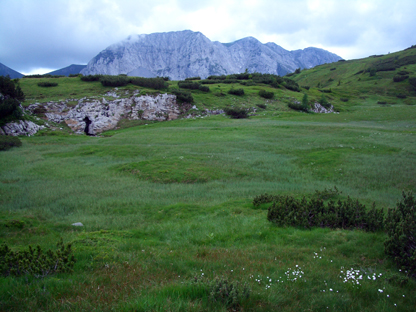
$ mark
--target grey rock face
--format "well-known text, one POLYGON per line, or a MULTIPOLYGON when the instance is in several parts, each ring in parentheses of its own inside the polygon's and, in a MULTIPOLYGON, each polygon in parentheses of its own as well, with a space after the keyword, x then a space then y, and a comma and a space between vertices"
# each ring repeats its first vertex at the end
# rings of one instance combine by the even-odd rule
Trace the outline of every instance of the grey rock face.
POLYGON ((3 132, 5 135, 18 136, 23 136, 21 135, 30 136, 36 134, 40 129, 44 129, 45 127, 44 126, 40 126, 30 121, 23 120, 19 120, 19 121, 8 123, 2 127, 3 132))
POLYGON ((326 108, 319 103, 315 102, 312 108, 312 111, 316 113, 334 113, 334 107, 331 105, 329 109, 326 108))
POLYGON ((174 80, 181 80, 189 77, 198 76, 205 78, 210 75, 225 75, 244 72, 246 68, 251 72, 256 72, 283 75, 293 71, 297 68, 310 68, 321 64, 334 62, 340 60, 339 56, 324 50, 316 48, 307 48, 303 50, 288 51, 273 43, 263 44, 253 37, 249 37, 230 43, 224 44, 217 42, 212 42, 201 33, 187 30, 186 31, 130 36, 125 40, 110 46, 95 56, 81 72, 83 75, 98 74, 118 75, 119 74, 138 75, 146 77, 167 76, 174 80))
POLYGON ((117 99, 110 101, 104 98, 100 99, 81 99, 75 107, 69 107, 67 101, 61 102, 49 102, 45 104, 36 103, 29 106, 28 110, 32 112, 41 105, 46 110, 45 115, 48 120, 56 123, 65 122, 76 134, 84 134, 94 135, 104 131, 114 129, 119 121, 123 118, 131 119, 158 120, 169 120, 176 119, 180 113, 179 108, 176 102, 176 95, 162 94, 154 96, 149 95, 139 96, 137 94, 127 98, 117 99))

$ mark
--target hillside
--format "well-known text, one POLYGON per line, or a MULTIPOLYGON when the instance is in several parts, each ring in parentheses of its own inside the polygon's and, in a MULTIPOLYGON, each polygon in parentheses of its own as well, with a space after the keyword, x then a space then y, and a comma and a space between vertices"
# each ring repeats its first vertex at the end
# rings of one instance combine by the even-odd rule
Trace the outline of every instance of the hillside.
POLYGON ((376 55, 362 59, 343 61, 339 61, 335 63, 317 66, 311 69, 303 70, 299 73, 290 77, 303 86, 310 86, 310 92, 318 90, 331 90, 328 96, 338 103, 341 98, 356 102, 360 102, 373 101, 388 104, 416 104, 416 46, 402 51, 385 55, 376 55))
POLYGON ((87 66, 85 65, 77 65, 73 64, 71 65, 48 73, 45 75, 61 75, 68 76, 71 74, 78 74, 87 66))
POLYGON ((16 78, 20 78, 24 75, 8 67, 3 64, 0 63, 0 76, 11 76, 9 77, 13 79, 16 78))
MULTIPOLYGON (((17 272, 4 265, 0 281, 1 311, 256 311, 412 311, 416 305, 416 280, 408 275, 385 252, 386 230, 368 231, 363 220, 361 227, 351 228, 343 224, 333 227, 278 224, 268 221, 270 203, 255 204, 255 199, 273 196, 324 204, 350 203, 355 210, 350 214, 361 218, 371 212, 373 205, 384 215, 402 199, 403 194, 416 190, 416 107, 408 79, 414 75, 414 64, 402 65, 413 58, 414 49, 385 56, 319 66, 288 77, 244 73, 202 80, 168 81, 158 90, 134 84, 142 82, 126 76, 105 76, 96 81, 84 81, 79 77, 28 77, 20 79, 19 83, 26 96, 25 105, 41 103, 28 119, 51 126, 30 137, 20 137, 23 146, 0 152, 0 236, 4 244, 0 250, 25 251, 36 244, 47 256, 54 252, 61 237, 76 260, 70 270, 55 271, 59 263, 53 262, 50 270, 17 272), (70 110, 90 100, 106 104, 134 96, 189 92, 193 100, 188 111, 178 119, 169 121, 121 120, 115 129, 94 136, 76 135, 65 122, 47 121, 43 103, 65 102, 70 110), (309 114, 292 110, 287 105, 301 99, 308 94, 309 102, 319 101, 324 94, 340 113, 309 114), (249 118, 233 119, 213 111, 227 108, 252 108, 249 118), (390 57, 395 57, 395 70, 356 73, 364 69, 392 63, 390 57), (409 71, 409 77, 400 82, 391 81, 402 70, 409 71), (225 288, 233 287, 233 301, 222 295, 225 288), (272 99, 259 96, 261 90, 274 93, 272 99), (405 91, 406 99, 388 93, 405 91), (120 83, 117 87, 105 84, 120 83), (298 81, 301 87, 288 78, 298 81)), ((91 118, 98 117, 101 111, 91 110, 91 118)))

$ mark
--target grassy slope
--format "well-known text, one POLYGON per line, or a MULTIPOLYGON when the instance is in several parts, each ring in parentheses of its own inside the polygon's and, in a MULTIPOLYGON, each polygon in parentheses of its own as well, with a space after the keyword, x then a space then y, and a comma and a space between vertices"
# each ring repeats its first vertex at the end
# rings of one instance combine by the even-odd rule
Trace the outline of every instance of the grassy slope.
MULTIPOLYGON (((343 193, 334 199, 352 196, 370 205, 374 200, 378 207, 393 207, 402 190, 416 190, 416 155, 415 106, 401 105, 379 106, 376 102, 379 96, 368 86, 368 98, 364 100, 342 84, 328 96, 345 111, 339 114, 313 115, 289 111, 286 104, 291 98, 301 99, 303 94, 279 89, 275 100, 267 102, 269 108, 250 119, 232 120, 217 116, 157 123, 108 132, 105 137, 69 136, 65 130, 23 139, 23 147, 0 153, 0 238, 17 250, 33 243, 50 249, 60 237, 74 245, 77 263, 73 274, 63 274, 41 280, 21 278, 0 278, 0 306, 2 310, 56 310, 225 311, 225 307, 212 302, 188 281, 203 274, 205 280, 222 274, 233 280, 248 282, 253 289, 252 296, 242 304, 245 311, 321 311, 325 309, 337 311, 407 311, 416 305, 413 280, 403 287, 391 280, 399 272, 383 253, 384 233, 317 229, 278 228, 267 222, 265 206, 255 210, 251 203, 253 196, 266 192, 311 197, 315 191, 336 185, 343 193), (357 288, 340 278, 351 266, 365 276, 361 287, 357 288), (289 282, 284 272, 296 270, 296 265, 302 267, 303 277, 289 282), (14 227, 12 220, 25 221, 23 229, 14 227), (336 100, 340 95, 351 97, 345 104, 336 100), (70 227, 72 222, 83 222, 84 228, 70 227), (375 272, 382 276, 370 280, 375 272)), ((216 97, 214 88, 221 88, 225 93, 232 85, 211 86, 211 93, 193 92, 197 108, 220 108, 235 103, 250 106, 267 101, 257 96, 259 86, 245 87, 246 96, 216 97)), ((59 86, 42 91, 45 100, 101 95, 108 89, 94 83, 82 83, 76 78, 59 78, 59 86)), ((37 98, 40 89, 33 82, 38 79, 22 79, 21 85, 28 98, 37 98)), ((311 99, 320 97, 320 92, 313 88, 307 91, 311 99)), ((337 69, 326 73, 334 73, 349 63, 336 63, 337 69)), ((129 86, 118 90, 122 94, 137 87, 129 86)), ((302 71, 295 79, 300 79, 309 72, 302 71)))

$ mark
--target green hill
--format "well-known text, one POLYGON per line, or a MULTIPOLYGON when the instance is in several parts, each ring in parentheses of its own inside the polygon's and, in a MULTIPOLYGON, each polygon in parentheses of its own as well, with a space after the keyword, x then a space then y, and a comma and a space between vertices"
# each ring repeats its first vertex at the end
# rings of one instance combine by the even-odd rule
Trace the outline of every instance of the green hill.
POLYGON ((342 100, 363 104, 367 102, 376 102, 390 104, 407 104, 411 105, 416 104, 416 45, 403 51, 384 55, 375 55, 363 59, 351 60, 317 66, 311 69, 305 70, 291 76, 299 85, 309 87, 309 94, 316 94, 317 90, 325 91, 331 91, 328 95, 335 103, 345 107, 349 105, 342 105, 342 100))

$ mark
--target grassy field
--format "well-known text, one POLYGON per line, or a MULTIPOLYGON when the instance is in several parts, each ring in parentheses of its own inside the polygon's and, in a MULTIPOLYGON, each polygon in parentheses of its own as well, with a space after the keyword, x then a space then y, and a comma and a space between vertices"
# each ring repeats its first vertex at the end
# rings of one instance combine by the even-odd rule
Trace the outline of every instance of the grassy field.
MULTIPOLYGON (((278 227, 267 221, 267 205, 253 207, 252 198, 263 193, 313 197, 316 191, 337 187, 342 192, 331 199, 357 198, 368 207, 373 203, 386 210, 400 200, 402 191, 416 191, 416 108, 399 100, 393 105, 378 105, 376 95, 361 99, 352 93, 350 102, 339 101, 337 97, 348 90, 334 92, 329 95, 342 112, 338 114, 306 114, 289 110, 286 103, 294 98, 301 100, 303 93, 261 86, 244 87, 245 96, 214 96, 216 87, 226 93, 231 85, 213 85, 209 94, 198 91, 192 92, 197 108, 219 108, 232 104, 251 106, 266 104, 268 108, 247 119, 235 120, 219 115, 147 124, 107 132, 97 137, 71 135, 67 129, 45 132, 30 138, 21 138, 24 146, 0 153, 0 239, 16 251, 38 244, 44 249, 53 248, 61 237, 72 244, 76 261, 74 272, 38 279, 29 276, 0 278, 0 310, 9 311, 369 311, 412 311, 416 305, 416 280, 407 279, 384 253, 385 232, 370 233, 358 230, 338 230, 278 227), (233 308, 212 299, 205 290, 216 277, 225 277, 230 283, 250 285, 251 294, 233 308), (276 99, 267 101, 256 95, 259 89, 274 90, 276 99), (76 222, 83 222, 83 227, 70 226, 76 222)), ((57 78, 59 85, 42 92, 45 97, 41 99, 35 79, 21 79, 21 85, 27 97, 26 105, 32 102, 101 95, 110 90, 97 83, 79 83, 79 78, 57 78)), ((312 88, 307 91, 310 98, 320 97, 320 92, 312 88)), ((122 94, 137 87, 129 86, 118 90, 122 94)))

